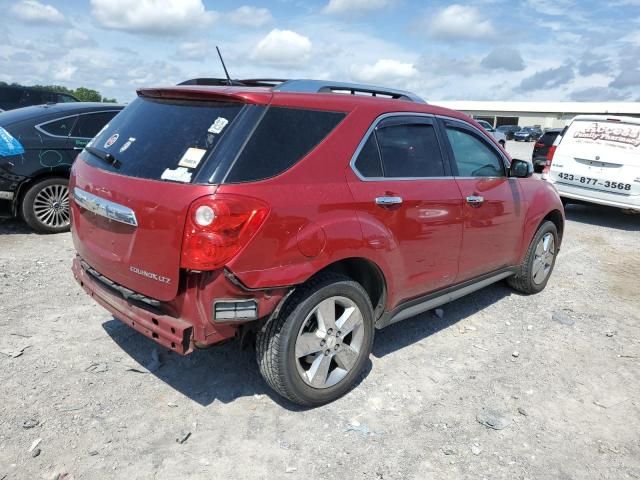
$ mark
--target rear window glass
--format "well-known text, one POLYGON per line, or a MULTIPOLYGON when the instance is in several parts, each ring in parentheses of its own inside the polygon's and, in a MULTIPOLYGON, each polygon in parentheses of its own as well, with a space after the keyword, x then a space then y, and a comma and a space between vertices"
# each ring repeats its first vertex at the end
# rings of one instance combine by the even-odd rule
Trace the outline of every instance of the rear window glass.
POLYGON ((64 137, 69 136, 70 132, 76 121, 77 116, 69 117, 45 123, 40 125, 40 129, 47 133, 51 135, 64 137))
POLYGON ((103 112, 83 114, 79 116, 71 134, 72 137, 88 138, 92 138, 119 112, 115 111, 103 112))
POLYGON ((88 146, 114 156, 117 161, 115 166, 104 161, 93 155, 85 153, 84 158, 88 163, 98 168, 129 176, 189 183, 194 179, 208 157, 244 105, 232 103, 148 99, 139 97, 108 123, 102 131, 90 142, 88 146))
POLYGON ((338 124, 345 117, 345 113, 276 107, 271 107, 266 112, 249 140, 232 167, 226 179, 226 183, 235 183, 261 180, 275 176, 287 170, 304 157, 320 143, 338 124))
POLYGON ((635 152, 640 152, 640 124, 635 124, 619 122, 596 121, 590 120, 579 120, 572 123, 568 128, 562 139, 562 144, 578 144, 587 146, 602 145, 606 145, 635 152))
POLYGON ((547 132, 542 135, 542 136, 540 140, 545 146, 550 146, 553 144, 559 133, 560 132, 547 132))
POLYGON ((383 177, 382 166, 377 144, 374 133, 372 133, 364 145, 355 163, 355 167, 362 176, 370 178, 373 177, 383 177))

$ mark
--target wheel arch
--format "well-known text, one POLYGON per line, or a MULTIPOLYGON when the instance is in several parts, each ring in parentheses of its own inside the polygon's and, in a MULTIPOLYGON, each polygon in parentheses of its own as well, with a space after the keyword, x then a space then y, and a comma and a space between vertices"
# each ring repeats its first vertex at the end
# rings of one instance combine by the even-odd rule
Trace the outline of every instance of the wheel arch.
POLYGON ((564 231, 564 218, 562 214, 559 210, 555 209, 546 214, 536 229, 536 232, 544 222, 549 221, 555 224, 558 234, 558 238, 559 242, 557 242, 561 245, 564 231))
POLYGON ((374 318, 379 318, 384 311, 386 303, 387 293, 387 286, 385 277, 381 268, 375 263, 367 258, 359 257, 351 257, 341 259, 327 265, 312 276, 307 281, 323 273, 330 272, 338 273, 346 276, 361 284, 369 296, 374 310, 374 318))

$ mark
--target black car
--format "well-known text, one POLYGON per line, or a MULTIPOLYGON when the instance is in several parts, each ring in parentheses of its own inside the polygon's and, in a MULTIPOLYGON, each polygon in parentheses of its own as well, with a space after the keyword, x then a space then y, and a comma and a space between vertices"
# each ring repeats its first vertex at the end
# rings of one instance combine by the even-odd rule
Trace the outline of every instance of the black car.
POLYGON ((532 126, 534 127, 524 127, 518 131, 514 133, 514 140, 519 141, 524 141, 528 142, 533 141, 539 139, 543 133, 540 127, 532 126))
POLYGON ((519 131, 522 128, 517 125, 500 125, 502 126, 498 126, 496 130, 501 132, 504 133, 507 140, 512 140, 514 137, 515 132, 519 131))
POLYGON ((69 210, 68 179, 71 166, 76 156, 89 142, 124 106, 115 104, 74 102, 69 103, 33 106, 0 113, 0 217, 20 216, 36 231, 43 233, 55 233, 69 230, 69 210))
POLYGON ((534 166, 534 171, 537 173, 541 173, 547 161, 547 154, 557 137, 562 132, 562 128, 546 129, 542 135, 535 144, 532 155, 532 162, 534 166))
POLYGON ((4 111, 36 105, 40 105, 50 103, 76 103, 80 101, 72 95, 27 87, 10 85, 2 85, 0 88, 0 111, 4 111))

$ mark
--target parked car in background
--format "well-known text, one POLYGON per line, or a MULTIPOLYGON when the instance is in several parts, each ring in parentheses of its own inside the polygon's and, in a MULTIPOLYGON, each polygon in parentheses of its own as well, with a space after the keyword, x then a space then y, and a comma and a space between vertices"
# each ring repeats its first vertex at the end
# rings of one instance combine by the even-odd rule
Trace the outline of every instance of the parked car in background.
POLYGON ((409 318, 502 279, 521 292, 532 294, 543 290, 553 269, 565 222, 560 199, 551 184, 534 177, 530 162, 510 159, 490 135, 464 114, 430 105, 412 93, 378 87, 318 80, 252 81, 235 80, 231 87, 225 78, 216 86, 191 85, 138 90, 138 96, 82 152, 72 167, 72 236, 77 255, 73 262, 73 274, 83 289, 118 319, 172 351, 183 354, 237 337, 250 345, 255 338, 258 366, 268 385, 293 402, 311 407, 333 401, 355 385, 369 360, 375 329, 409 318))
POLYGON ((547 161, 547 155, 551 146, 553 145, 558 135, 562 132, 562 128, 556 128, 552 129, 546 129, 542 135, 537 141, 534 146, 532 154, 532 160, 534 167, 534 171, 537 173, 542 173, 547 161))
POLYGON ((496 130, 500 132, 504 133, 507 140, 513 140, 515 132, 519 131, 521 127, 520 127, 516 125, 500 125, 502 126, 498 126, 496 130))
POLYGON ((475 121, 480 124, 483 128, 493 136, 500 145, 504 148, 506 144, 506 135, 502 132, 495 129, 493 127, 489 122, 479 119, 475 121))
POLYGON ((528 142, 536 140, 541 137, 543 133, 540 127, 525 127, 514 133, 514 140, 519 141, 524 141, 528 142))
POLYGON ((80 102, 77 98, 72 95, 27 87, 19 86, 10 86, 0 86, 0 110, 8 111, 13 109, 36 105, 40 105, 50 103, 61 103, 80 102))
POLYGON ((546 177, 557 189, 564 203, 585 202, 611 206, 640 211, 640 119, 635 117, 591 115, 581 115, 575 117, 568 126, 565 132, 558 136, 548 155, 550 160, 546 177))
POLYGON ((77 154, 124 106, 115 104, 74 102, 61 104, 33 106, 0 113, 0 216, 21 216, 31 228, 41 233, 55 233, 69 230, 69 199, 67 186, 70 168, 77 154))

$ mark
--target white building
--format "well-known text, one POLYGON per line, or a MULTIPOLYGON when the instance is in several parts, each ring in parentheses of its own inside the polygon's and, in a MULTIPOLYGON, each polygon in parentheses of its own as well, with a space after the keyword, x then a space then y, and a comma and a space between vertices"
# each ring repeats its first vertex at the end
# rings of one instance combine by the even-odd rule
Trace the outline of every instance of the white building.
POLYGON ((579 114, 604 114, 634 116, 640 117, 640 102, 517 102, 495 101, 442 101, 431 103, 451 109, 461 111, 477 119, 484 119, 496 127, 502 125, 532 126, 537 125, 543 128, 549 128, 564 127, 570 119, 579 114))

